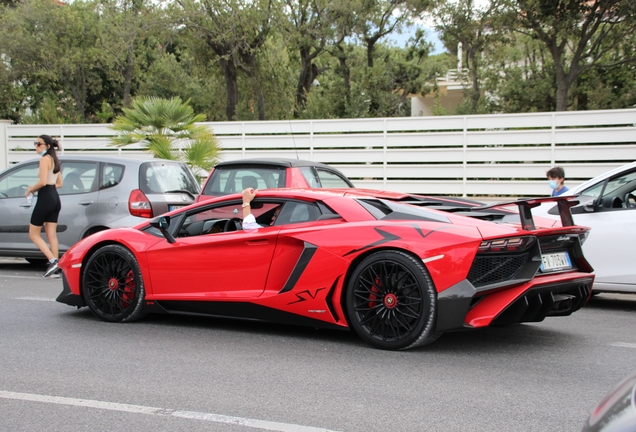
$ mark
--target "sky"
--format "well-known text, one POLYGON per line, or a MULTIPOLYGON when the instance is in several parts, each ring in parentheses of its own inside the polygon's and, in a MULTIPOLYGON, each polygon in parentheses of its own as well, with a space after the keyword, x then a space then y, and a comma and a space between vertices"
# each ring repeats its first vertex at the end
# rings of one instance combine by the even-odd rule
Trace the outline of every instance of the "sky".
MULTIPOLYGON (((433 49, 431 55, 441 54, 446 51, 435 30, 424 26, 418 26, 426 31, 426 36, 427 40, 433 44, 433 49)), ((401 34, 392 34, 387 37, 387 41, 391 41, 395 42, 398 46, 403 47, 405 46, 409 38, 415 35, 418 25, 414 25, 401 34)))

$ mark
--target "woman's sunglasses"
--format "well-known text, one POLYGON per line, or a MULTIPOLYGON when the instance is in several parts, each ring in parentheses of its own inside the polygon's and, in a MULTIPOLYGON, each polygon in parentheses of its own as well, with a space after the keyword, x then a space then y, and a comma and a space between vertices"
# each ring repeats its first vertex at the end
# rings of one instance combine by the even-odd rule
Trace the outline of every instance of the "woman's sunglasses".
POLYGON ((34 146, 37 147, 42 146, 40 145, 44 145, 46 144, 42 143, 36 141, 35 143, 34 141, 34 146))

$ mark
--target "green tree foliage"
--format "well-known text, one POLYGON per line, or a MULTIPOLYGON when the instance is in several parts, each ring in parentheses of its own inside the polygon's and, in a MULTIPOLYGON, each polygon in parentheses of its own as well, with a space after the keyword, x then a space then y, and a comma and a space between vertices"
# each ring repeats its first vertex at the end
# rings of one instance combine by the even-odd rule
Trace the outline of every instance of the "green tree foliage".
POLYGON ((259 66, 257 62, 258 52, 264 44, 270 29, 272 14, 277 12, 277 3, 273 0, 257 0, 246 3, 240 0, 219 2, 210 0, 199 1, 193 0, 178 0, 181 19, 188 31, 194 34, 214 55, 224 76, 226 85, 226 115, 228 120, 234 120, 239 99, 239 71, 245 73, 251 81, 251 89, 256 97, 259 119, 265 120, 265 103, 260 83, 259 66))
POLYGON ((436 79, 457 66, 456 45, 461 40, 467 69, 465 100, 454 110, 440 103, 432 110, 437 114, 540 111, 575 109, 621 108, 635 106, 636 54, 634 23, 636 3, 632 0, 343 0, 336 2, 328 0, 180 0, 170 3, 141 0, 76 0, 66 3, 44 0, 4 1, 0 7, 0 117, 22 122, 110 122, 137 97, 187 100, 194 111, 214 121, 395 116, 410 115, 409 95, 435 95, 444 98, 436 79), (426 34, 409 27, 425 14, 435 19, 449 54, 431 56, 426 34), (403 30, 412 36, 404 46, 390 41, 403 30))
POLYGON ((636 28, 636 2, 632 0, 591 0, 587 1, 573 0, 510 0, 508 7, 510 18, 510 25, 517 31, 528 35, 542 42, 550 53, 555 70, 556 86, 556 110, 561 111, 567 109, 570 90, 582 73, 594 67, 609 68, 636 61, 636 56, 633 52, 615 61, 604 61, 606 52, 632 34, 636 28))
POLYGON ((193 109, 189 106, 188 101, 184 102, 178 97, 168 99, 139 97, 133 100, 130 108, 123 108, 124 113, 116 118, 111 128, 120 134, 111 139, 112 145, 122 147, 133 144, 141 144, 144 149, 159 158, 184 161, 192 168, 194 173, 200 178, 205 171, 209 171, 216 163, 219 146, 217 139, 207 126, 194 124, 205 120, 205 116, 201 114, 195 115, 193 109))
POLYGON ((9 65, 9 76, 14 85, 24 87, 22 104, 35 111, 46 97, 56 97, 67 113, 74 121, 86 121, 98 108, 103 95, 103 75, 99 73, 103 65, 100 61, 100 52, 97 46, 98 38, 96 4, 79 2, 62 7, 56 3, 45 0, 29 0, 3 12, 0 39, 0 51, 9 65))
POLYGON ((476 4, 475 0, 459 0, 455 2, 442 2, 434 12, 437 19, 437 28, 441 33, 441 38, 448 50, 453 53, 458 54, 458 44, 462 45, 462 57, 466 58, 463 64, 468 69, 470 86, 466 91, 468 102, 459 109, 463 113, 477 113, 484 110, 484 104, 481 100, 482 92, 483 71, 482 58, 487 46, 504 41, 500 30, 495 24, 500 19, 498 15, 502 0, 491 0, 484 5, 476 4))
POLYGON ((141 77, 146 73, 150 63, 162 52, 158 49, 162 44, 161 39, 171 39, 171 34, 162 34, 162 28, 166 27, 167 21, 158 7, 148 0, 100 0, 100 25, 99 46, 102 62, 109 68, 106 72, 109 76, 114 98, 118 100, 117 104, 126 107, 130 104, 131 97, 136 91, 138 87, 138 81, 134 77, 141 77))

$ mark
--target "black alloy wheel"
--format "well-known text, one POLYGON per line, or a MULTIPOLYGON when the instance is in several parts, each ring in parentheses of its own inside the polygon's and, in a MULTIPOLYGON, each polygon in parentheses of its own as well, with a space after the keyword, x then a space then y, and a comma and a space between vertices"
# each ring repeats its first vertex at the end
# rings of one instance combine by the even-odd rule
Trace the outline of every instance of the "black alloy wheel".
POLYGON ((382 251, 369 256, 360 263, 351 275, 346 296, 346 305, 350 324, 363 339, 377 348, 395 350, 412 348, 432 342, 440 335, 435 332, 436 306, 436 294, 431 277, 421 261, 401 251, 382 251))
POLYGON ((89 258, 83 273, 82 282, 82 291, 85 301, 94 315, 106 321, 113 322, 121 322, 130 321, 141 318, 144 314, 144 303, 145 293, 143 281, 136 258, 131 251, 121 245, 109 245, 101 248, 89 258))

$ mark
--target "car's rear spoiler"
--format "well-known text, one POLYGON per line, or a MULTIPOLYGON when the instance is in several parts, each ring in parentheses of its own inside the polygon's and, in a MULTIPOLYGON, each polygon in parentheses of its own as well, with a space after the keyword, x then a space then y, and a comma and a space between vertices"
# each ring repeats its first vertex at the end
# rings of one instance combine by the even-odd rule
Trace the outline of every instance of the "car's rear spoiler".
POLYGON ((479 211, 487 209, 517 205, 519 212, 522 228, 525 230, 532 230, 536 229, 532 215, 531 209, 547 202, 554 202, 557 204, 561 222, 563 227, 575 225, 573 219, 570 208, 579 204, 576 196, 566 196, 564 197, 530 198, 519 199, 514 201, 502 202, 494 204, 477 207, 472 207, 470 211, 479 211))

